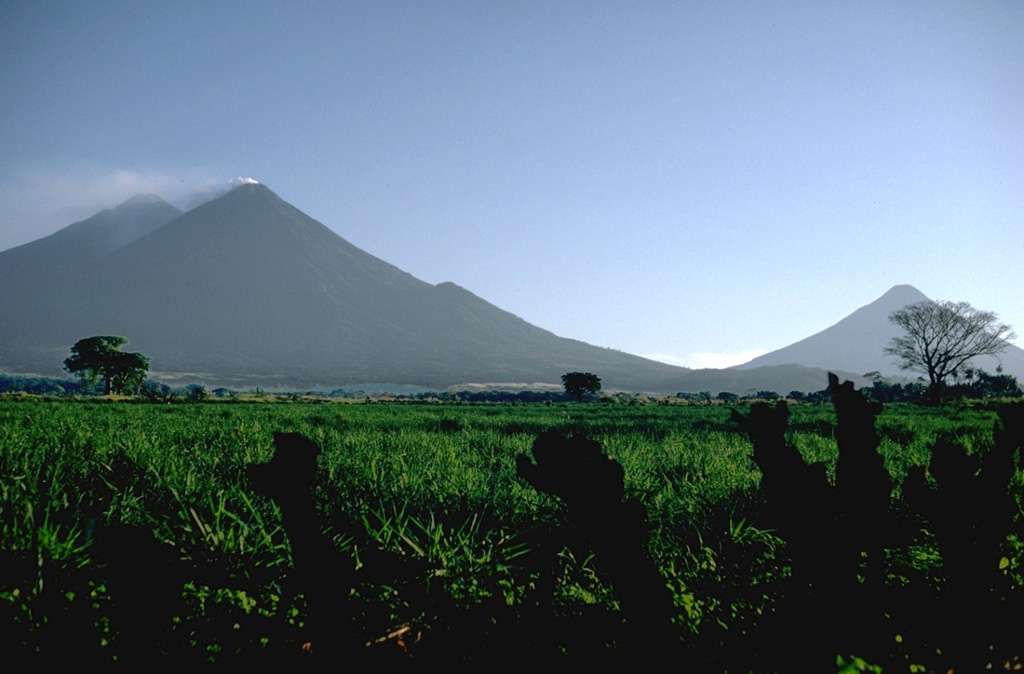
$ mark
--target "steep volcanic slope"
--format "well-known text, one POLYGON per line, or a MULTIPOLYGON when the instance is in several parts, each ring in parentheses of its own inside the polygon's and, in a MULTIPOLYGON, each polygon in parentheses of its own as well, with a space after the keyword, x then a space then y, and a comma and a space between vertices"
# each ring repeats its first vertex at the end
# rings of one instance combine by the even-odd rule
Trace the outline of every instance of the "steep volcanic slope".
MULTIPOLYGON (((896 285, 873 302, 857 310, 831 327, 788 346, 761 356, 734 368, 742 370, 776 365, 795 364, 816 368, 839 370, 862 374, 877 371, 888 376, 917 376, 911 373, 899 370, 896 359, 884 354, 884 349, 893 337, 901 335, 903 331, 887 319, 891 313, 907 305, 928 300, 927 296, 911 285, 896 285)), ((1000 364, 1007 373, 1024 378, 1024 350, 1009 344, 1006 351, 997 357, 982 357, 975 359, 975 364, 992 373, 1000 364)))
POLYGON ((76 282, 53 284, 25 294, 33 308, 3 306, 4 327, 0 327, 0 356, 3 366, 52 373, 76 339, 95 334, 128 335, 132 349, 150 356, 154 371, 194 373, 212 379, 297 384, 385 381, 441 386, 470 381, 556 382, 566 370, 585 369, 599 372, 608 386, 642 389, 648 380, 671 378, 686 370, 563 338, 529 324, 451 283, 432 286, 357 248, 261 186, 250 183, 197 208, 76 274, 76 282))

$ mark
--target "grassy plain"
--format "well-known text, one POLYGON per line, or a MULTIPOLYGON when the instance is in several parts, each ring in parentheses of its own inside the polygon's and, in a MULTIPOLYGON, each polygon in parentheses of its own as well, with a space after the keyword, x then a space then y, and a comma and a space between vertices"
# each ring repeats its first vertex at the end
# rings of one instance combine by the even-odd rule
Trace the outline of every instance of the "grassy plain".
MULTIPOLYGON (((396 668, 435 664, 478 666, 497 660, 524 639, 533 653, 585 657, 614 649, 619 622, 616 599, 584 541, 575 539, 562 502, 535 491, 516 477, 515 460, 542 430, 553 429, 594 438, 626 471, 626 495, 647 507, 651 552, 678 612, 670 631, 684 657, 710 671, 757 669, 743 657, 744 645, 773 616, 788 574, 785 544, 766 523, 751 443, 730 420, 730 406, 590 404, 543 405, 268 402, 217 402, 165 405, 96 401, 58 401, 0 399, 0 606, 5 653, 43 661, 69 657, 100 669, 117 660, 146 659, 174 668, 205 662, 231 666, 299 658, 307 628, 304 598, 294 590, 289 550, 277 505, 251 488, 245 467, 271 459, 274 431, 301 432, 323 448, 314 497, 338 554, 338 563, 354 566, 358 580, 350 598, 352 623, 337 626, 396 668), (532 634, 530 625, 546 625, 543 635, 532 634)), ((995 412, 981 407, 933 409, 888 404, 879 419, 880 452, 893 479, 893 513, 900 513, 900 485, 912 466, 927 466, 935 440, 949 439, 975 454, 992 447, 995 412)), ((788 438, 809 462, 823 461, 832 476, 838 458, 832 406, 793 405, 788 438)), ((924 524, 917 523, 917 543, 889 555, 888 579, 894 585, 941 585, 941 558, 924 524)), ((913 644, 894 621, 889 641, 871 654, 889 671, 912 671, 934 655, 932 645, 913 644)), ((1023 474, 1018 470, 1011 485, 1018 512, 1000 564, 1009 592, 1020 593, 1023 474)), ((857 653, 839 654, 850 668, 857 653)))

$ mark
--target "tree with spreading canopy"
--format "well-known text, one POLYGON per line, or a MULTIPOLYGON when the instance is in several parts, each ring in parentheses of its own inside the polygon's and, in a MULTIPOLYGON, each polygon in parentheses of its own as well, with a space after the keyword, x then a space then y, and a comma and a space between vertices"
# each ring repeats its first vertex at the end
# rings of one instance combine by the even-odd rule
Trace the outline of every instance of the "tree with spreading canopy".
POLYGON ((1009 341, 1016 337, 1009 325, 998 323, 996 313, 973 308, 968 302, 936 301, 929 300, 906 306, 890 314, 889 320, 905 330, 905 334, 892 339, 883 352, 899 359, 899 367, 904 370, 914 371, 927 375, 929 383, 929 397, 932 403, 939 404, 947 378, 953 376, 972 358, 984 355, 994 355, 1003 351, 1009 341))
POLYGON ((601 390, 601 381, 599 377, 591 373, 570 372, 562 375, 561 380, 567 394, 574 397, 581 402, 588 393, 596 393, 601 390))
POLYGON ((72 355, 64 361, 64 369, 80 378, 85 386, 94 386, 99 379, 104 380, 104 394, 131 392, 137 390, 144 380, 149 368, 149 360, 140 354, 120 351, 120 347, 128 343, 128 339, 120 336, 96 336, 79 340, 71 349, 72 355))

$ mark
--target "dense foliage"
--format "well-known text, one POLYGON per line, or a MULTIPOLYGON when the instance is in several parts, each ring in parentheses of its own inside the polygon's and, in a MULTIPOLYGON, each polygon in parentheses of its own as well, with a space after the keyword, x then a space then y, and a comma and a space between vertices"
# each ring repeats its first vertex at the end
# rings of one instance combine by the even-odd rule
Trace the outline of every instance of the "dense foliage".
POLYGON ((141 354, 120 351, 120 347, 128 343, 128 339, 121 336, 94 336, 78 340, 71 348, 71 354, 64 362, 64 368, 79 378, 85 386, 92 386, 102 379, 105 394, 134 393, 144 381, 149 368, 149 360, 141 354))
POLYGON ((561 376, 561 380, 566 393, 574 398, 578 401, 582 401, 587 394, 595 394, 601 390, 601 379, 595 374, 588 372, 569 372, 561 376))
MULTIPOLYGON (((549 656, 599 662, 614 650, 621 626, 614 590, 566 516, 564 504, 516 478, 516 456, 528 453, 535 436, 549 428, 594 439, 624 467, 626 496, 644 505, 650 533, 648 550, 669 589, 676 614, 665 638, 678 648, 679 659, 708 671, 754 671, 760 635, 769 634, 788 576, 787 547, 766 519, 750 442, 737 428, 726 405, 529 405, 282 403, 209 402, 188 405, 92 401, 52 402, 14 398, 0 402, 0 608, 6 658, 56 659, 72 654, 87 669, 104 669, 111 661, 156 660, 174 668, 205 661, 234 665, 300 659, 309 629, 278 507, 249 484, 246 467, 270 460, 274 431, 300 432, 322 447, 314 499, 339 564, 353 569, 357 582, 335 627, 373 663, 399 668, 443 664, 475 667, 512 658, 535 662, 549 656)), ((910 470, 928 465, 934 443, 951 440, 970 454, 984 454, 992 445, 996 413, 987 407, 936 409, 887 404, 878 422, 884 465, 893 477, 892 512, 906 526, 908 541, 889 550, 886 578, 896 597, 927 596, 944 582, 940 551, 925 522, 906 508, 900 486, 910 470)), ((880 610, 873 634, 887 635, 836 655, 846 664, 862 659, 898 671, 942 667, 941 647, 918 636, 897 610, 880 610)), ((808 462, 822 461, 829 475, 836 473, 836 421, 830 405, 794 405, 787 436, 808 462)), ((1007 600, 1020 599, 1024 476, 1018 468, 1010 487, 1016 513, 998 565, 1002 580, 991 591, 1007 600)))

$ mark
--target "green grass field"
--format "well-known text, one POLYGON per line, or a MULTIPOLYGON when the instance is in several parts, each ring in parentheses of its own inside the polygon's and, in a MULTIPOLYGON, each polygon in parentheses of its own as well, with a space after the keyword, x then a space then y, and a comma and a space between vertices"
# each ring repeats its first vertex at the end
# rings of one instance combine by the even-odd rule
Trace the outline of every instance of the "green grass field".
MULTIPOLYGON (((208 662, 229 666, 301 659, 308 628, 305 599, 294 590, 290 553, 277 506, 250 486, 245 467, 271 459, 274 431, 301 432, 323 448, 314 498, 341 565, 352 565, 357 579, 337 630, 363 645, 369 659, 393 668, 460 664, 472 668, 497 660, 524 639, 537 657, 593 658, 616 649, 618 605, 599 563, 575 535, 562 503, 516 478, 515 460, 542 430, 554 429, 595 439, 625 468, 626 496, 645 505, 650 529, 649 554, 660 570, 678 613, 667 630, 680 658, 710 671, 755 671, 759 665, 744 658, 745 647, 773 618, 788 576, 786 545, 766 523, 751 442, 730 420, 730 408, 722 405, 507 405, 273 402, 156 405, 97 401, 45 401, 29 398, 0 400, 0 593, 5 653, 40 660, 75 657, 93 669, 140 657, 173 668, 208 662)), ((927 466, 934 442, 949 439, 974 455, 991 448, 996 412, 982 407, 933 409, 889 404, 879 418, 880 452, 893 479, 893 517, 906 517, 915 540, 888 553, 887 582, 905 599, 907 587, 933 591, 944 583, 941 557, 926 524, 901 511, 901 483, 912 466, 927 466)), ((838 654, 845 672, 867 667, 859 656, 888 671, 923 671, 941 665, 941 645, 914 641, 897 616, 890 616, 888 643, 868 643, 865 650, 838 654)), ((831 406, 792 405, 788 437, 808 462, 823 461, 832 476, 836 464, 835 416, 831 406)), ((1019 468, 1010 486, 1017 512, 997 565, 1006 583, 991 590, 1020 601, 1023 475, 1019 468)))

